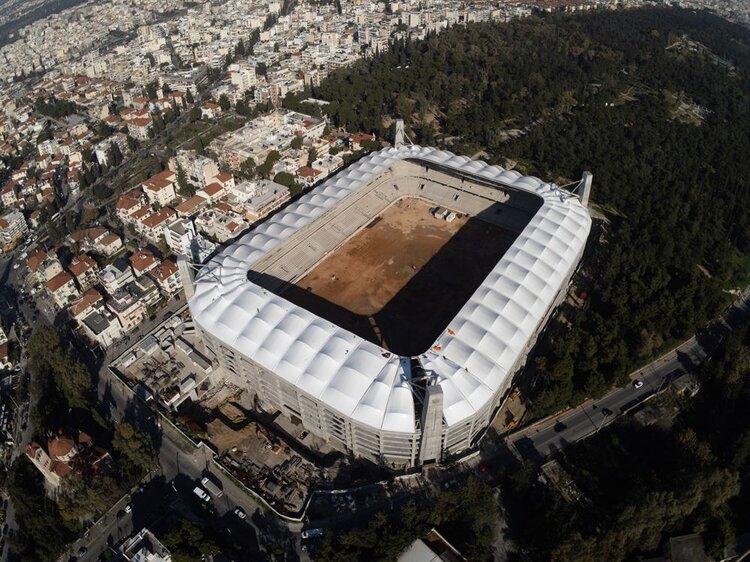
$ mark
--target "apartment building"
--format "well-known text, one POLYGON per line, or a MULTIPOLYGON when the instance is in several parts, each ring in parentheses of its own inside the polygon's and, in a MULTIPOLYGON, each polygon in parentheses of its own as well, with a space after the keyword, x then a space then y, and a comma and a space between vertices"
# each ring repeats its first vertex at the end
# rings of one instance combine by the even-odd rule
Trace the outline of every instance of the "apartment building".
POLYGON ((163 207, 170 203, 176 197, 176 187, 177 177, 176 173, 170 170, 165 170, 144 181, 142 185, 143 191, 151 204, 156 204, 163 207))
POLYGON ((73 278, 69 273, 63 271, 50 279, 45 285, 47 290, 59 308, 64 308, 72 300, 78 297, 79 293, 73 278))
POLYGON ((0 217, 0 248, 4 252, 12 251, 21 240, 28 232, 28 227, 23 215, 20 211, 13 210, 0 217))

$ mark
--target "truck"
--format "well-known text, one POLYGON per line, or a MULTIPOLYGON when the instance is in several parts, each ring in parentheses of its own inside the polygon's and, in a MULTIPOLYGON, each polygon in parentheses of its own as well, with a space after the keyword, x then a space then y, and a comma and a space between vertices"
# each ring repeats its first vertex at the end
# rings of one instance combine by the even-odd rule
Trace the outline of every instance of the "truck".
POLYGON ((214 497, 219 498, 223 496, 223 492, 212 480, 205 476, 201 481, 201 483, 214 497))

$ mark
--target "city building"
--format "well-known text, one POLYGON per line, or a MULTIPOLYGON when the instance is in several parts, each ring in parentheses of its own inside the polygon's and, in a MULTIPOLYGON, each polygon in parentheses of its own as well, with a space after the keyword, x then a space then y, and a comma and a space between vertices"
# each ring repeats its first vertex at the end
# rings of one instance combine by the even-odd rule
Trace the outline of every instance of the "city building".
POLYGON ((145 527, 135 535, 122 543, 119 548, 120 556, 123 562, 171 562, 172 558, 168 549, 145 527))
POLYGON ((121 258, 106 266, 100 271, 100 282, 107 293, 111 295, 115 293, 120 289, 128 284, 135 278, 132 270, 127 259, 121 258))
POLYGON ((176 262, 170 258, 160 263, 158 267, 151 271, 150 275, 158 285, 161 290, 169 295, 173 295, 183 288, 176 262))
POLYGON ((26 446, 26 457, 38 468, 53 491, 58 489, 63 479, 75 471, 98 472, 109 465, 110 457, 107 451, 94 445, 93 439, 87 433, 73 429, 68 430, 61 430, 55 435, 48 439, 46 452, 40 444, 32 442, 26 446))
POLYGON ((189 255, 191 242, 195 235, 195 228, 192 221, 188 218, 177 218, 170 223, 166 229, 166 237, 167 243, 172 252, 178 255, 189 255))
MULTIPOLYGON (((129 332, 142 322, 146 315, 146 304, 124 286, 113 293, 112 292, 106 302, 106 307, 118 320, 124 332, 129 332)), ((131 280, 131 284, 135 282, 131 280)))
POLYGON ((78 297, 79 293, 73 278, 69 273, 63 271, 56 275, 46 282, 46 288, 59 308, 64 308, 72 300, 78 297))
POLYGON ((97 264, 92 258, 85 254, 82 254, 74 257, 68 267, 69 272, 73 275, 80 292, 84 292, 94 285, 99 282, 99 278, 98 273, 99 269, 97 264))
POLYGON ((216 162, 209 158, 198 154, 193 150, 178 150, 175 155, 169 162, 169 169, 176 174, 181 168, 185 175, 185 179, 189 184, 198 189, 202 188, 211 183, 220 172, 216 162))
POLYGON ((6 213, 0 217, 0 249, 4 252, 8 252, 12 251, 28 232, 28 227, 23 214, 20 211, 14 210, 6 213))
POLYGON ((177 177, 176 173, 169 170, 165 170, 153 176, 142 183, 143 191, 151 204, 156 204, 163 207, 170 203, 176 197, 176 187, 177 177))

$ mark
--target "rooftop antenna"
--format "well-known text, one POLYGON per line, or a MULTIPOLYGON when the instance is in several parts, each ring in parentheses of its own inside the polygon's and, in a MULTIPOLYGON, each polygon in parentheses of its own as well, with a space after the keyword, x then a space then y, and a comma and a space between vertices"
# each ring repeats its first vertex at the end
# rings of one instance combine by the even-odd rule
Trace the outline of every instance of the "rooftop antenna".
POLYGON ((404 123, 403 119, 397 119, 395 122, 395 132, 394 147, 399 148, 405 145, 405 140, 408 141, 408 144, 413 146, 413 142, 411 140, 406 134, 404 128, 404 123))

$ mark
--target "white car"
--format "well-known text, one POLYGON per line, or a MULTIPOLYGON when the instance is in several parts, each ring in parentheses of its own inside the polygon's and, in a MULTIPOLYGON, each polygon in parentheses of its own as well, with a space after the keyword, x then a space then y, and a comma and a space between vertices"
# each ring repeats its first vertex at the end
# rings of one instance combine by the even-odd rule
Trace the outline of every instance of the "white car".
POLYGON ((205 502, 209 502, 210 501, 210 497, 208 493, 201 488, 197 486, 196 486, 193 491, 194 494, 199 498, 205 502))
POLYGON ((245 511, 238 507, 236 508, 235 508, 233 512, 238 518, 243 520, 247 518, 246 517, 245 511))
POLYGON ((634 380, 632 384, 635 389, 638 389, 642 387, 644 383, 640 380, 634 380))

